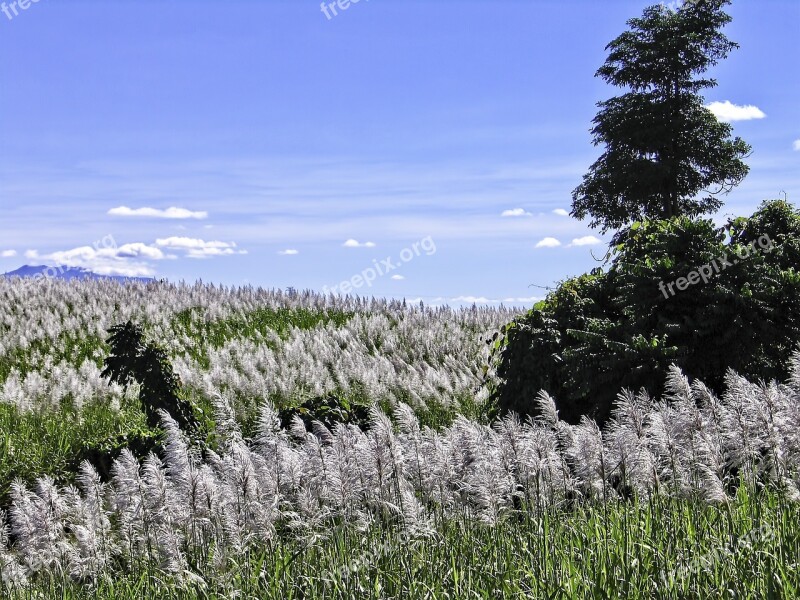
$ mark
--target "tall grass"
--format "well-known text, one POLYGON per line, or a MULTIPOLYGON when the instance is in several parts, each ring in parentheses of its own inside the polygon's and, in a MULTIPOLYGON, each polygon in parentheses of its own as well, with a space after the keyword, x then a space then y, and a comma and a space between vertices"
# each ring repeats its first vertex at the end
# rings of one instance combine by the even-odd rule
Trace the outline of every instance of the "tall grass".
POLYGON ((448 519, 430 536, 410 538, 397 529, 376 526, 362 532, 347 528, 334 528, 312 543, 302 543, 285 536, 240 556, 237 567, 220 577, 209 574, 204 583, 177 581, 151 565, 117 573, 88 586, 57 575, 45 576, 16 591, 5 590, 9 600, 34 598, 93 599, 225 599, 230 598, 289 599, 484 598, 601 599, 800 598, 800 529, 800 507, 769 491, 753 492, 743 487, 729 504, 718 506, 658 496, 647 502, 618 502, 604 510, 588 505, 515 514, 491 527, 467 516, 448 519))

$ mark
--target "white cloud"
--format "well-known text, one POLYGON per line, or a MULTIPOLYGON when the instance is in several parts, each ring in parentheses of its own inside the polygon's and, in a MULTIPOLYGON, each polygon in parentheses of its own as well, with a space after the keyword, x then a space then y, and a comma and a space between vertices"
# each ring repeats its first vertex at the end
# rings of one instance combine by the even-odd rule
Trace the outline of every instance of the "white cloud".
POLYGON ((209 241, 195 238, 181 237, 173 237, 157 239, 155 243, 157 246, 177 250, 182 250, 186 252, 186 256, 190 258, 206 258, 218 256, 227 256, 237 254, 247 254, 246 250, 237 250, 235 242, 209 241))
POLYGON ((125 244, 116 249, 115 256, 121 258, 139 258, 155 260, 162 260, 166 257, 160 249, 143 243, 131 243, 129 244, 125 244))
POLYGON ((796 151, 800 151, 800 139, 793 141, 793 149, 796 151))
POLYGON ((716 116, 718 120, 726 122, 743 121, 766 118, 766 114, 757 107, 753 105, 736 105, 727 100, 724 102, 715 101, 705 106, 716 116))
POLYGON ((490 299, 486 297, 480 296, 465 295, 452 298, 448 301, 453 303, 484 304, 513 304, 517 305, 522 304, 532 304, 542 299, 543 298, 535 296, 523 298, 490 299))
POLYGON ((404 276, 397 274, 396 275, 392 275, 391 279, 394 280, 401 281, 399 280, 404 280, 405 278, 404 276))
POLYGON ((376 246, 376 244, 370 241, 364 242, 360 242, 354 239, 347 239, 343 244, 344 247, 353 248, 366 247, 371 248, 376 246))
POLYGON ((598 245, 603 244, 603 241, 594 236, 589 235, 579 238, 573 239, 570 246, 581 246, 598 245))
POLYGON ((487 304, 491 303, 496 302, 485 297, 467 296, 458 296, 449 300, 452 302, 459 302, 475 304, 487 304))
POLYGON ((532 297, 509 298, 505 298, 502 303, 509 304, 522 304, 535 303, 543 299, 537 296, 530 296, 532 297))
POLYGON ((277 252, 281 255, 287 256, 300 254, 299 253, 299 251, 295 249, 287 249, 277 252))
POLYGON ((558 208, 551 211, 555 214, 559 216, 565 216, 563 217, 569 216, 569 212, 567 210, 560 208, 558 208))
POLYGON ((38 251, 34 249, 30 249, 25 251, 24 256, 29 259, 35 259, 39 257, 38 251))
POLYGON ((106 248, 96 248, 88 246, 79 247, 64 251, 55 252, 46 256, 46 258, 61 265, 85 267, 96 261, 126 261, 130 259, 138 259, 161 260, 165 258, 161 250, 140 243, 122 245, 117 248, 112 247, 106 248))
POLYGON ((515 209, 504 210, 501 214, 502 217, 528 217, 533 215, 522 208, 513 208, 515 209))
POLYGON ((112 216, 133 217, 145 217, 167 219, 206 219, 208 215, 207 211, 192 211, 187 209, 175 207, 170 207, 164 210, 147 207, 133 209, 126 206, 120 206, 109 210, 107 214, 112 216))
POLYGON ((556 247, 561 246, 561 242, 555 238, 551 237, 545 237, 536 244, 535 248, 552 248, 556 247))
POLYGON ((208 241, 184 237, 170 237, 158 240, 153 244, 139 242, 129 243, 119 246, 98 245, 78 247, 41 256, 49 265, 83 268, 102 275, 147 276, 152 276, 155 272, 149 261, 158 261, 179 258, 174 254, 166 253, 165 250, 183 251, 186 258, 205 258, 247 253, 243 250, 238 250, 234 242, 208 241))
POLYGON ((159 249, 142 243, 133 243, 117 247, 99 247, 83 246, 64 251, 58 251, 43 257, 48 263, 59 266, 84 268, 100 275, 119 275, 132 277, 141 276, 152 276, 154 272, 153 268, 137 259, 161 260, 165 257, 159 249))
POLYGON ((17 254, 16 250, 5 250, 1 252, 0 253, 0 258, 11 258, 17 256, 17 254))

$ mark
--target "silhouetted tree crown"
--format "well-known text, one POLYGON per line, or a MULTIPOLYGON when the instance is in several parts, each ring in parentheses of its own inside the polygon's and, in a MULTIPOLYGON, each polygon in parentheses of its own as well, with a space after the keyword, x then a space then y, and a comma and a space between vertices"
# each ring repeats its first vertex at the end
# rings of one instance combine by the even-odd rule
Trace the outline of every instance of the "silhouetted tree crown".
POLYGON ((183 429, 195 430, 198 424, 190 403, 180 398, 181 380, 174 372, 165 351, 155 343, 147 343, 140 327, 129 321, 124 324, 111 327, 108 331, 110 335, 107 341, 112 351, 105 360, 102 376, 125 387, 135 382, 139 384, 139 397, 150 427, 160 426, 160 416, 158 412, 161 408, 169 413, 183 429))
POLYGON ((609 56, 596 74, 613 86, 629 88, 629 93, 598 103, 600 109, 593 122, 593 144, 605 146, 605 150, 573 192, 572 216, 581 219, 590 216, 592 227, 600 227, 604 233, 647 218, 661 219, 682 216, 694 217, 717 210, 723 204, 718 195, 728 192, 748 175, 748 168, 742 159, 750 153, 750 146, 738 137, 732 138, 732 126, 719 121, 705 105, 701 90, 716 86, 717 81, 701 76, 738 46, 719 31, 732 19, 722 9, 730 0, 699 0, 674 11, 658 4, 645 9, 643 16, 628 21, 629 29, 607 45, 609 56))

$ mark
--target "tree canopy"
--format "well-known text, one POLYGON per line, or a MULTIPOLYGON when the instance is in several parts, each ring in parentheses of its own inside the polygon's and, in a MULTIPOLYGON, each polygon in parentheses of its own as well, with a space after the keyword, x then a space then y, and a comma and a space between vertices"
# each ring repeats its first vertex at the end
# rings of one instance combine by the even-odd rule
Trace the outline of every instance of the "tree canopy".
POLYGON ((591 217, 591 227, 600 227, 604 233, 646 218, 662 219, 680 215, 692 217, 717 210, 722 204, 720 195, 729 191, 744 179, 749 169, 742 159, 750 153, 750 146, 738 137, 732 137, 732 126, 722 122, 705 106, 700 91, 717 86, 717 81, 703 75, 738 46, 719 30, 732 20, 723 10, 730 0, 698 0, 673 11, 659 4, 645 9, 642 17, 628 20, 629 29, 607 45, 608 57, 596 74, 613 86, 628 88, 629 92, 599 103, 592 131, 594 145, 605 145, 605 150, 573 192, 572 216, 581 219, 591 217))
POLYGON ((628 229, 615 249, 611 267, 567 280, 528 313, 507 325, 496 345, 495 360, 502 383, 497 394, 500 410, 529 414, 536 413, 536 396, 542 389, 554 396, 563 419, 576 423, 584 414, 604 422, 622 388, 659 395, 671 364, 679 366, 687 376, 701 380, 716 392, 721 392, 729 368, 754 380, 785 379, 800 337, 800 212, 783 200, 765 202, 752 217, 731 219, 724 227, 717 228, 711 220, 677 217, 670 220, 645 220, 628 229))

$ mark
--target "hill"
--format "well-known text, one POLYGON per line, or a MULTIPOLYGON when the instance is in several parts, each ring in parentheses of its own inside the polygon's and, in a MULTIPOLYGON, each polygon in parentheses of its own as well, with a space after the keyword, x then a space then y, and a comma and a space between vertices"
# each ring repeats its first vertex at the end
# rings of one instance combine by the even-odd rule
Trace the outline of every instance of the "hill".
POLYGON ((151 278, 137 277, 130 277, 118 275, 106 275, 98 274, 82 268, 74 267, 38 265, 36 266, 25 265, 15 270, 4 274, 3 277, 9 277, 31 278, 44 277, 65 280, 111 280, 119 282, 128 282, 132 281, 143 282, 155 281, 151 278))

